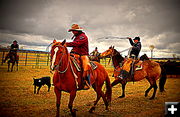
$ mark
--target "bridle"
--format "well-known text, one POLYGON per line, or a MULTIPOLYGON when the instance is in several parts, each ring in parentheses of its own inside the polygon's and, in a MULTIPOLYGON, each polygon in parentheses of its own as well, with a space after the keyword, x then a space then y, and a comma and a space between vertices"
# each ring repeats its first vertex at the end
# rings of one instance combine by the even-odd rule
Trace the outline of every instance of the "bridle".
MULTIPOLYGON (((57 71, 60 73, 65 73, 67 70, 69 66, 69 61, 70 57, 68 55, 67 53, 68 60, 67 65, 65 69, 61 71, 58 69, 60 68, 62 61, 62 59, 65 54, 64 50, 65 52, 65 49, 63 49, 61 58, 60 59, 57 66, 55 67, 58 68, 57 71)), ((59 47, 65 48, 65 47, 60 45, 55 45, 57 46, 61 46, 59 47)))

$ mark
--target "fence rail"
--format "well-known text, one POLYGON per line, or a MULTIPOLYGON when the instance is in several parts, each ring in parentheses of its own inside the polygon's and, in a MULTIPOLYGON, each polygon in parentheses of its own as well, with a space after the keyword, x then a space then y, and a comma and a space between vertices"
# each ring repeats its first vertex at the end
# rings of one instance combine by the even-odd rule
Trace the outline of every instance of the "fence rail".
MULTIPOLYGON (((40 51, 24 50, 20 50, 18 51, 19 59, 19 66, 36 66, 41 68, 41 66, 49 66, 50 64, 50 56, 49 52, 40 51)), ((6 64, 3 64, 3 59, 4 60, 6 55, 8 54, 9 50, 5 48, 0 48, 0 54, 1 62, 1 66, 2 64, 5 65, 8 65, 6 64)), ((113 67, 112 62, 112 61, 108 64, 110 58, 104 58, 106 59, 102 59, 101 58, 100 63, 107 68, 111 68, 113 67)), ((173 59, 175 58, 153 58, 152 60, 161 62, 165 62, 169 60, 180 62, 180 59, 179 58, 173 59)))
MULTIPOLYGON (((19 59, 19 66, 30 66, 34 67, 34 66, 38 67, 45 66, 49 66, 50 64, 50 56, 49 52, 37 51, 21 50, 18 51, 19 59)), ((8 49, 4 49, 0 48, 0 55, 1 61, 1 65, 6 65, 8 64, 3 64, 3 60, 4 60, 6 55, 7 55, 9 51, 8 49)), ((112 63, 108 64, 107 64, 109 60, 109 58, 105 58, 107 59, 102 59, 101 58, 100 63, 103 65, 107 68, 112 68, 112 63)))

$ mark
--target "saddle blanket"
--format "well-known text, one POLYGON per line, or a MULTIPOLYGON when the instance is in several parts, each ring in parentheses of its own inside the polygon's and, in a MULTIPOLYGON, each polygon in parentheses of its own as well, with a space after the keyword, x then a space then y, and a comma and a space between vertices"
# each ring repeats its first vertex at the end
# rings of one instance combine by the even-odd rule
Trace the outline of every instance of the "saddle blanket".
MULTIPOLYGON (((79 64, 75 58, 73 57, 71 57, 71 59, 73 63, 78 71, 81 71, 81 68, 79 64)), ((94 62, 90 61, 91 68, 94 70, 98 67, 97 66, 94 62)))

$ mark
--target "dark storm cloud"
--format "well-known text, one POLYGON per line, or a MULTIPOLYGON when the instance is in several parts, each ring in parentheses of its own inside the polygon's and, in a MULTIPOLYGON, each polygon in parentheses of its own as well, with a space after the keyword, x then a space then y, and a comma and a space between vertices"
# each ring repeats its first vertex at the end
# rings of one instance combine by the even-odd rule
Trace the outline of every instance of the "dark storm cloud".
MULTIPOLYGON (((140 36, 142 41, 143 47, 145 48, 144 52, 148 46, 153 44, 160 51, 164 51, 175 52, 179 54, 179 48, 178 46, 180 43, 179 39, 180 35, 180 30, 179 26, 180 16, 179 12, 180 10, 179 4, 179 0, 112 0, 48 0, 1 0, 0 7, 0 30, 6 38, 10 36, 6 34, 11 34, 11 38, 17 38, 28 45, 45 45, 50 42, 54 37, 60 40, 65 38, 69 39, 72 35, 66 32, 70 27, 72 23, 77 23, 81 25, 87 33, 90 39, 90 47, 99 46, 103 44, 103 49, 107 49, 110 44, 108 41, 98 41, 98 38, 109 36, 127 36, 131 37, 140 36), (41 41, 33 41, 39 37, 41 41), (21 39, 23 38, 27 39, 29 41, 21 39), (43 37, 45 41, 43 42, 43 37), (28 38, 25 37, 28 35, 28 38)), ((128 42, 123 40, 111 41, 111 43, 118 47, 124 49, 130 46, 128 42)), ((8 43, 1 37, 0 37, 2 41, 8 43)))

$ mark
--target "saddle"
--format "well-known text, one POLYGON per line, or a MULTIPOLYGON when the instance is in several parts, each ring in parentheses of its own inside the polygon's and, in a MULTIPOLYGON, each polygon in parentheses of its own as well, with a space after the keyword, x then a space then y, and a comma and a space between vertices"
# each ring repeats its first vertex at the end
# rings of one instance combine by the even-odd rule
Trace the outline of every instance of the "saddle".
MULTIPOLYGON (((71 54, 71 58, 70 56, 72 62, 76 68, 78 72, 82 71, 81 67, 80 56, 76 54, 71 54)), ((94 70, 98 67, 97 66, 93 61, 90 61, 91 68, 94 70)))
POLYGON ((123 66, 122 65, 122 70, 124 70, 128 72, 132 79, 133 79, 135 71, 142 70, 143 66, 142 62, 143 64, 143 61, 139 60, 135 60, 131 58, 129 58, 128 60, 127 58, 127 62, 126 60, 123 66))
MULTIPOLYGON (((71 62, 75 67, 77 71, 76 74, 73 70, 73 73, 75 77, 76 85, 78 89, 82 89, 80 88, 82 86, 78 84, 81 83, 77 81, 79 81, 78 78, 77 74, 81 73, 79 72, 84 72, 82 68, 82 64, 81 59, 80 57, 82 56, 75 54, 71 54, 70 58, 71 62), (78 87, 79 85, 80 87, 78 87), (80 73, 77 73, 78 72, 80 73)), ((84 82, 88 82, 89 83, 85 83, 89 85, 90 88, 90 84, 92 84, 95 80, 90 78, 94 77, 93 76, 93 73, 92 74, 93 71, 94 70, 98 67, 97 66, 94 62, 90 61, 91 70, 90 71, 92 71, 92 72, 90 72, 89 76, 88 78, 87 76, 88 80, 85 78, 84 80, 83 76, 81 76, 81 80, 83 83, 84 85, 84 82)))

